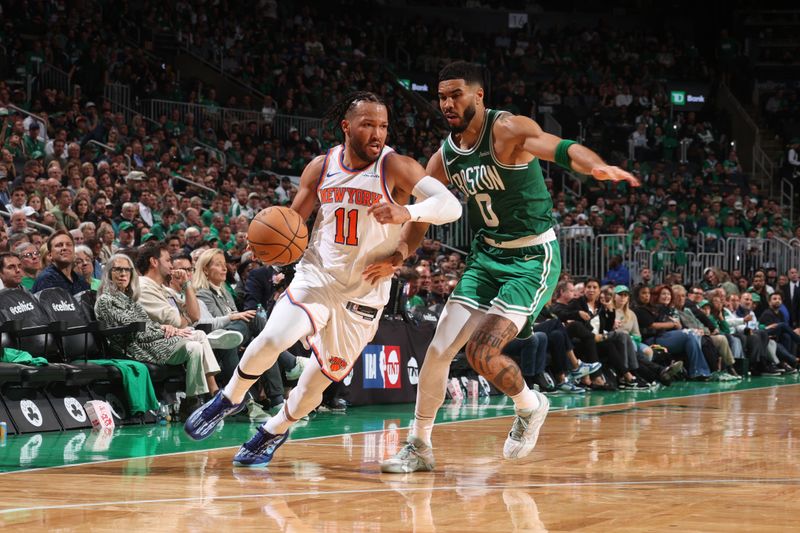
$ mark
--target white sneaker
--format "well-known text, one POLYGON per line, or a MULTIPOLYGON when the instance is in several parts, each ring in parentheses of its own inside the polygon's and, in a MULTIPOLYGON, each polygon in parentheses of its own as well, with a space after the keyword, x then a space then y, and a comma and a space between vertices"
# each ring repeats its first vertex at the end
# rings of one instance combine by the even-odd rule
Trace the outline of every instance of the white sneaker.
POLYGON ((517 411, 511 430, 504 444, 503 454, 506 459, 518 459, 527 456, 534 448, 538 439, 539 433, 542 426, 548 413, 550 404, 548 398, 539 392, 533 391, 541 403, 537 409, 517 411))
POLYGON ((285 372, 285 376, 288 381, 293 381, 298 379, 302 373, 305 367, 309 364, 310 360, 308 357, 296 357, 296 363, 295 367, 285 372))
POLYGON ((236 331, 223 329, 219 329, 211 332, 206 335, 212 349, 227 349, 238 348, 243 341, 243 335, 236 331))

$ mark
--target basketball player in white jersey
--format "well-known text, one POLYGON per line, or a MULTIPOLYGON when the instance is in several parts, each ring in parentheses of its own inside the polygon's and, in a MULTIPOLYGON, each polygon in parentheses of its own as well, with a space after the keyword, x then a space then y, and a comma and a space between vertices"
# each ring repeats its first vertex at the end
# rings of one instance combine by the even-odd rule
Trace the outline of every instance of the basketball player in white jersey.
POLYGON ((223 418, 241 410, 246 392, 260 375, 274 364, 279 354, 301 339, 316 355, 305 369, 280 412, 258 429, 256 435, 241 447, 234 459, 235 466, 262 467, 269 463, 275 450, 286 440, 290 426, 320 404, 323 392, 331 382, 343 380, 377 329, 382 309, 388 300, 391 274, 413 250, 407 244, 425 223, 442 224, 456 220, 461 214, 461 204, 441 182, 429 176, 414 159, 397 154, 385 144, 389 123, 387 106, 373 93, 354 93, 330 111, 329 116, 340 123, 346 141, 313 160, 302 173, 299 189, 291 207, 307 220, 318 201, 320 207, 307 249, 284 296, 276 305, 264 329, 248 346, 234 376, 224 389, 190 416, 185 423, 186 434, 197 440, 208 437, 223 418), (406 205, 412 195, 419 200, 413 205, 406 205))

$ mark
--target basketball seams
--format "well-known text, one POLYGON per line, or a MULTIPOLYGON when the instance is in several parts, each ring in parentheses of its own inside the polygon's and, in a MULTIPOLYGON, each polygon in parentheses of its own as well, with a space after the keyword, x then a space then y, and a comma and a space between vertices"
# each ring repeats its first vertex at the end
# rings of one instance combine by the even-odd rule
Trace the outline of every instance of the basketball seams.
MULTIPOLYGON (((266 228, 264 237, 274 239, 269 242, 250 239, 250 233, 248 229, 248 242, 259 249, 253 249, 257 256, 267 263, 273 263, 288 264, 297 261, 303 254, 308 241, 308 229, 301 217, 295 212, 290 215, 284 211, 291 209, 283 206, 274 206, 258 214, 251 223, 258 222, 266 228), (304 226, 306 230, 304 234, 300 234, 304 226), (279 219, 277 213, 281 214, 279 219), (306 246, 302 245, 304 240, 306 246)), ((262 233, 257 229, 261 226, 256 226, 254 233, 262 233)))

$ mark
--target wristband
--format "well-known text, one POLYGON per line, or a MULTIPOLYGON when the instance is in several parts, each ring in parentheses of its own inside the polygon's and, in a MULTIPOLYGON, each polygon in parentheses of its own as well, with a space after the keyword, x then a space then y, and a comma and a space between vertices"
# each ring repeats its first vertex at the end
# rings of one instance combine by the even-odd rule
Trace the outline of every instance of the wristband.
POLYGON ((564 168, 568 170, 573 170, 571 166, 571 159, 568 154, 568 150, 571 145, 576 144, 576 141, 562 139, 558 144, 556 148, 555 155, 555 163, 564 168))

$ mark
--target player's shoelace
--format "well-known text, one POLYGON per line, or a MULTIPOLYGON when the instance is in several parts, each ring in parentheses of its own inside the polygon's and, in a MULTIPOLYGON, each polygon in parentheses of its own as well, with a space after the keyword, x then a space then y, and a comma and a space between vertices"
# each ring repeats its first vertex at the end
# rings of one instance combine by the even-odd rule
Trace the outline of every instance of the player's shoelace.
POLYGON ((509 434, 510 437, 515 440, 522 440, 523 437, 529 425, 530 417, 524 418, 518 415, 516 415, 512 428, 509 434))

